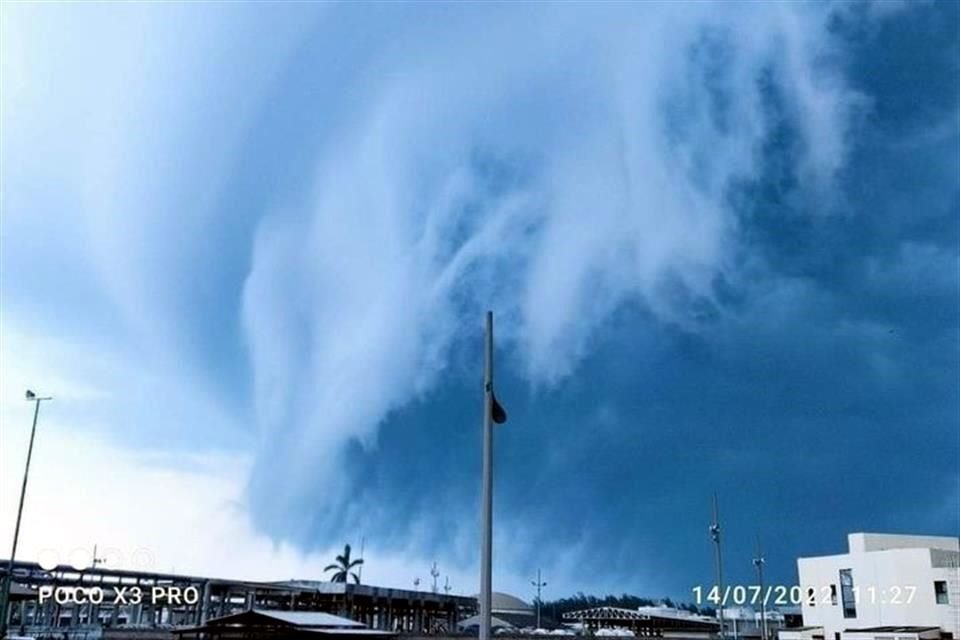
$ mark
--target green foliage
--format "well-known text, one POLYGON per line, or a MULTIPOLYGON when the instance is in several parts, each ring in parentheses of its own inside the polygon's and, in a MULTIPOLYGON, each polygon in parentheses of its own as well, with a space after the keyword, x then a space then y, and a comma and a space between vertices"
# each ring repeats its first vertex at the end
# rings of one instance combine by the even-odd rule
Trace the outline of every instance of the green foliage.
POLYGON ((695 604, 674 602, 670 598, 656 599, 646 598, 624 593, 618 596, 612 594, 600 597, 580 592, 573 596, 550 601, 543 601, 542 606, 544 611, 549 613, 556 618, 561 618, 563 614, 585 609, 607 606, 634 610, 639 607, 664 605, 670 607, 674 607, 694 613, 704 615, 713 615, 714 611, 711 607, 699 607, 695 604))
POLYGON ((351 546, 346 544, 342 555, 336 556, 335 563, 324 568, 324 572, 335 571, 331 578, 331 582, 349 582, 349 578, 353 578, 354 582, 359 584, 360 580, 358 574, 350 570, 363 564, 363 559, 359 559, 351 560, 351 546))

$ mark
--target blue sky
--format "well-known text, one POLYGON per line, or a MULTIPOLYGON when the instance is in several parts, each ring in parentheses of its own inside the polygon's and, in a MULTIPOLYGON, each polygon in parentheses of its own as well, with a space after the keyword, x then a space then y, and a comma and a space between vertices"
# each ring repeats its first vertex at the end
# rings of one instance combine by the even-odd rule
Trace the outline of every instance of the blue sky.
POLYGON ((496 585, 525 596, 529 577, 542 567, 552 596, 607 591, 683 597, 713 575, 707 526, 713 490, 720 494, 729 579, 747 584, 754 537, 763 538, 771 581, 792 583, 796 556, 842 551, 846 533, 863 530, 954 535, 960 533, 958 271, 960 4, 886 1, 794 4, 425 4, 5 4, 1 12, 0 435, 3 440, 0 536, 10 533, 29 414, 21 392, 33 386, 57 396, 45 409, 22 545, 23 556, 69 558, 96 543, 115 552, 114 563, 249 577, 317 577, 334 547, 366 539, 367 579, 405 586, 436 560, 464 594, 475 590, 479 480, 479 368, 482 312, 493 308, 497 318, 498 391, 511 420, 497 430, 496 585))

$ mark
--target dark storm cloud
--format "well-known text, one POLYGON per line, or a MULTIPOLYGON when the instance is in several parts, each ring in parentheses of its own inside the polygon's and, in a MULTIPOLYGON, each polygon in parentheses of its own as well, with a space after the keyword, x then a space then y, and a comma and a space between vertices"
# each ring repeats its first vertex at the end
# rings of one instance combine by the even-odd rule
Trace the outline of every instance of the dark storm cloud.
MULTIPOLYGON (((736 268, 715 277, 710 297, 698 296, 679 284, 671 295, 693 324, 666 323, 639 304, 628 304, 606 321, 574 375, 545 390, 525 383, 516 352, 503 354, 500 385, 512 420, 498 431, 498 516, 506 529, 499 550, 503 570, 516 574, 564 564, 564 555, 576 548, 578 564, 601 567, 596 574, 565 575, 562 584, 592 589, 658 586, 676 596, 712 578, 707 531, 711 491, 721 494, 731 580, 749 582, 754 535, 763 537, 774 582, 793 581, 795 556, 841 551, 847 531, 873 530, 955 534, 960 526, 958 474, 958 269, 957 50, 955 5, 941 3, 868 28, 840 21, 832 27, 844 35, 846 79, 867 97, 835 195, 825 199, 810 194, 798 163, 801 117, 783 101, 774 75, 763 78, 772 125, 765 138, 760 173, 730 190, 741 235, 736 268)), ((474 366, 478 345, 473 341, 440 387, 384 422, 375 449, 353 448, 348 464, 355 488, 348 522, 388 546, 404 547, 411 538, 467 566, 473 561, 473 537, 452 534, 474 528, 478 465, 478 414, 474 366)), ((303 543, 338 532, 321 526, 304 535, 303 543)), ((717 98, 712 110, 722 119, 724 101, 717 98)))

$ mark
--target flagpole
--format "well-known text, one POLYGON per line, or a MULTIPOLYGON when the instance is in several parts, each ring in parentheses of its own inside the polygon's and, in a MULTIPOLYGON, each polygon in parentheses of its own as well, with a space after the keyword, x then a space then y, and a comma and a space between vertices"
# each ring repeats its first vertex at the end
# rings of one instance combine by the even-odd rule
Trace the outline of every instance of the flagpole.
POLYGON ((479 632, 479 640, 491 640, 492 561, 492 545, 493 439, 492 417, 493 389, 492 381, 493 373, 493 313, 487 310, 485 322, 484 405, 483 430, 482 492, 481 503, 481 580, 479 596, 480 621, 479 632))

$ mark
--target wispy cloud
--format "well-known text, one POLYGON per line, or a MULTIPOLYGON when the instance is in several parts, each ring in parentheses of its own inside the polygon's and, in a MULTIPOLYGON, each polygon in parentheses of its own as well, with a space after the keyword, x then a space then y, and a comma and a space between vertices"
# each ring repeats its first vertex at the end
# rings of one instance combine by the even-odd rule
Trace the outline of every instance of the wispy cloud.
POLYGON ((690 324, 689 300, 711 299, 713 279, 727 270, 738 247, 737 218, 729 202, 730 187, 757 177, 761 150, 783 118, 796 123, 802 146, 794 161, 825 189, 844 160, 851 114, 860 103, 831 58, 838 48, 826 27, 828 15, 807 7, 779 5, 770 9, 661 5, 614 9, 565 6, 549 17, 521 8, 506 20, 499 10, 468 10, 469 22, 427 9, 431 23, 400 31, 360 71, 358 105, 319 154, 310 198, 296 212, 270 211, 261 224, 244 293, 244 318, 256 375, 256 398, 263 442, 251 485, 266 521, 278 521, 307 501, 312 507, 300 518, 285 517, 279 528, 298 539, 340 517, 349 485, 337 460, 351 439, 371 444, 388 416, 440 382, 453 352, 469 343, 484 308, 495 309, 510 356, 506 362, 534 386, 553 384, 572 373, 611 314, 628 302, 640 302, 667 323, 690 324), (773 93, 789 107, 772 112, 767 105, 773 93))

